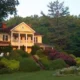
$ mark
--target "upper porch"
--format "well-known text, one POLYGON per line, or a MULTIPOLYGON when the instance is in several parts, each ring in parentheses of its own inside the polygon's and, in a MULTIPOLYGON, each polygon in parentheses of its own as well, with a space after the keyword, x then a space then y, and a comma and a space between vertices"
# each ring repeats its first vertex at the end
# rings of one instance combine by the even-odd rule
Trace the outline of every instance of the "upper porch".
POLYGON ((26 33, 16 32, 12 32, 11 35, 11 45, 14 46, 19 46, 17 45, 22 46, 24 45, 25 46, 33 46, 34 44, 34 34, 30 33, 26 33))

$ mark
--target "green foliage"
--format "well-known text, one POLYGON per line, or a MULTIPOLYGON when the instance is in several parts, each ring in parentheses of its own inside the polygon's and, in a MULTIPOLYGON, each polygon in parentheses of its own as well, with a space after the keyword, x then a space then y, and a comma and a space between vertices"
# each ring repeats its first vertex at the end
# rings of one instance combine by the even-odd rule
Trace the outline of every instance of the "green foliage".
POLYGON ((76 61, 76 65, 79 66, 80 66, 80 57, 76 57, 75 59, 76 61))
POLYGON ((44 65, 45 69, 48 69, 49 71, 51 62, 46 56, 41 58, 40 59, 41 63, 44 65))
POLYGON ((5 66, 0 60, 0 69, 5 68, 5 66))
POLYGON ((3 68, 1 69, 0 70, 0 74, 6 74, 11 73, 11 70, 10 72, 8 68, 3 68))
POLYGON ((0 0, 0 21, 1 21, 5 18, 10 14, 13 15, 11 14, 16 14, 16 7, 19 3, 18 0, 0 0))
POLYGON ((60 3, 59 2, 58 0, 57 0, 53 2, 50 2, 48 6, 49 10, 47 11, 49 11, 49 15, 52 17, 59 17, 64 16, 69 14, 68 8, 69 9, 68 7, 64 7, 64 2, 60 3))
POLYGON ((29 72, 36 71, 40 70, 39 66, 32 60, 34 59, 28 58, 22 58, 20 61, 20 71, 29 72))
POLYGON ((34 55, 36 54, 37 50, 41 49, 40 48, 39 46, 35 45, 31 47, 33 48, 32 49, 31 54, 34 55))
POLYGON ((10 53, 9 58, 10 59, 20 60, 22 58, 19 53, 18 54, 16 50, 12 50, 10 53))
POLYGON ((71 53, 78 57, 80 57, 80 53, 79 55, 80 51, 80 31, 78 31, 76 32, 70 36, 70 39, 69 46, 66 47, 69 47, 67 51, 69 53, 71 53), (70 46, 70 44, 71 44, 71 45, 70 46))
POLYGON ((77 57, 75 55, 71 54, 69 55, 75 59, 77 57))
POLYGON ((41 49, 36 51, 36 55, 37 55, 41 58, 45 56, 44 51, 41 49))
POLYGON ((5 52, 3 53, 11 52, 12 48, 12 46, 10 45, 8 46, 0 47, 0 52, 5 52))
POLYGON ((9 52, 9 54, 12 50, 12 46, 10 45, 5 47, 4 46, 4 51, 2 52, 6 53, 9 52))
POLYGON ((16 50, 17 53, 20 54, 21 57, 28 57, 30 55, 28 53, 23 50, 16 50))
POLYGON ((55 59, 57 60, 53 60, 50 65, 50 69, 53 70, 61 69, 67 67, 67 64, 63 61, 65 60, 59 59, 55 59))
POLYGON ((20 70, 19 69, 19 61, 13 60, 9 60, 5 58, 2 58, 0 62, 0 74, 3 70, 3 73, 8 72, 12 72, 20 70))
POLYGON ((71 66, 71 67, 61 69, 60 72, 62 74, 78 74, 78 69, 80 69, 75 66, 71 66))
MULTIPOLYGON (((35 16, 31 16, 24 18, 17 16, 12 19, 11 19, 6 22, 7 24, 7 25, 11 26, 15 24, 18 24, 23 21, 30 25, 35 31, 43 35, 44 35, 43 38, 43 43, 47 44, 52 45, 59 51, 61 51, 66 52, 70 54, 74 54, 76 56, 80 56, 79 54, 80 50, 80 43, 79 45, 80 41, 80 17, 76 16, 67 15, 69 16, 58 17, 58 27, 57 25, 56 18, 54 18, 47 16, 40 16, 42 17, 35 16)), ((35 55, 35 52, 34 53, 35 55)))
POLYGON ((21 48, 24 52, 25 50, 25 46, 23 46, 25 45, 21 46, 21 48))
POLYGON ((30 56, 28 54, 28 53, 22 50, 13 50, 10 52, 9 59, 13 59, 20 60, 22 58, 30 56))
POLYGON ((16 17, 10 18, 11 19, 6 21, 7 27, 9 27, 13 25, 16 25, 24 21, 24 19, 23 18, 19 16, 14 16, 16 17))

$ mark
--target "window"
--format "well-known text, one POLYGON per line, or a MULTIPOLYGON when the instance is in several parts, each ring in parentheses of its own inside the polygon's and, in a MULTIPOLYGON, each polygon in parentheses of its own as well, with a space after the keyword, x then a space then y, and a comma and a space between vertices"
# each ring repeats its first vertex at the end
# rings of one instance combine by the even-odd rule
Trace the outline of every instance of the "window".
POLYGON ((34 37, 34 42, 37 43, 38 42, 37 37, 34 37))
POLYGON ((27 40, 33 40, 32 34, 28 34, 27 36, 27 40))
POLYGON ((3 41, 8 41, 8 35, 3 35, 3 41))

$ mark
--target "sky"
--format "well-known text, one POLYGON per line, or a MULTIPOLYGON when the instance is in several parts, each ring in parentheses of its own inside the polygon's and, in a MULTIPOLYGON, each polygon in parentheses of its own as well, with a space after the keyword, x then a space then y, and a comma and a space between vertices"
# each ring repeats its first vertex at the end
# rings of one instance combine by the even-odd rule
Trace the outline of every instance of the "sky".
MULTIPOLYGON (((41 11, 42 11, 46 14, 48 14, 48 7, 46 6, 50 3, 49 2, 53 1, 52 2, 56 0, 19 0, 19 4, 20 3, 17 7, 17 15, 24 17, 25 17, 37 14, 37 15, 41 16, 41 11)), ((63 0, 59 0, 59 2, 63 2, 64 1, 64 6, 67 7, 65 6, 69 7, 69 11, 71 15, 79 15, 80 13, 80 9, 79 11, 80 5, 80 0, 63 0)))

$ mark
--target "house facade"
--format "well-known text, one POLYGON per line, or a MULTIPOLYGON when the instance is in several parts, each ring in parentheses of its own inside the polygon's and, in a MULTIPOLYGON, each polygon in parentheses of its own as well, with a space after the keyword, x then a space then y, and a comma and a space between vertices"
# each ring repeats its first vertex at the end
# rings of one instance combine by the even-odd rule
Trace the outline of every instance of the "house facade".
POLYGON ((31 51, 31 47, 36 44, 40 46, 41 47, 45 48, 45 47, 42 42, 42 35, 41 35, 37 33, 35 33, 37 32, 33 30, 30 26, 23 22, 19 24, 11 27, 7 27, 7 29, 5 24, 2 24, 2 27, 0 27, 0 46, 6 46, 11 45, 15 51, 15 49, 20 49, 23 45, 25 48, 25 52, 26 50, 29 54, 31 51))

